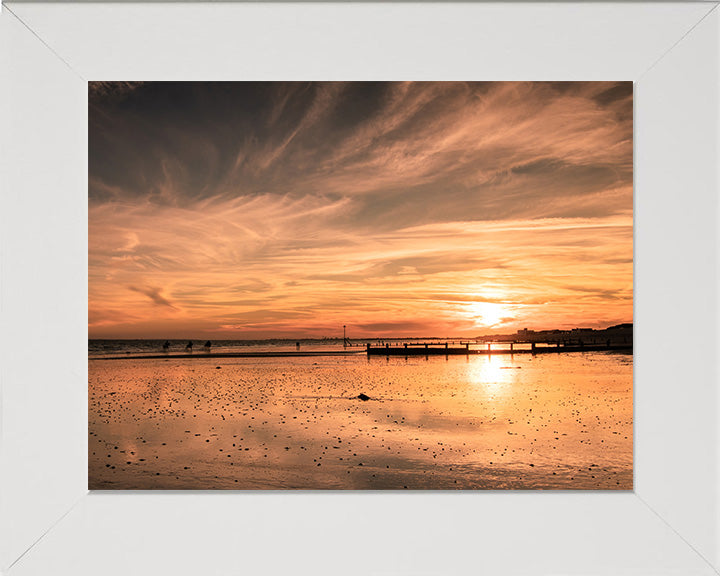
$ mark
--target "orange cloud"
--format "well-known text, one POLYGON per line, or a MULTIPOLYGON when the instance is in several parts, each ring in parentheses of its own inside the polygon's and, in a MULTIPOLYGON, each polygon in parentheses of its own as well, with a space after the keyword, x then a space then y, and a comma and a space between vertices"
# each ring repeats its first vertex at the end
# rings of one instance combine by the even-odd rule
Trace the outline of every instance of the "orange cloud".
POLYGON ((147 83, 120 90, 121 99, 107 86, 93 94, 90 105, 89 312, 91 337, 290 337, 339 335, 345 323, 353 336, 468 335, 528 327, 600 326, 632 320, 632 87, 626 83, 536 83, 222 84, 147 83))

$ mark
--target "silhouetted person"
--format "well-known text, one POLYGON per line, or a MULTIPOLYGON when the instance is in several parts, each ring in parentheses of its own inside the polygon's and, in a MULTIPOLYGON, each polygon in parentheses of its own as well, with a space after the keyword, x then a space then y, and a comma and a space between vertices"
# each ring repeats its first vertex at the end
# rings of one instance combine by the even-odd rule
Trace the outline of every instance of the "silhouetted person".
POLYGON ((211 342, 209 340, 204 344, 204 349, 205 347, 206 351, 210 351, 211 346, 211 342))
POLYGON ((192 352, 193 344, 190 340, 186 346, 186 350, 192 352))
POLYGON ((296 349, 299 349, 300 347, 300 342, 296 342, 296 349))
POLYGON ((167 352, 170 346, 170 345, 169 341, 166 340, 164 344, 162 346, 163 350, 167 352))

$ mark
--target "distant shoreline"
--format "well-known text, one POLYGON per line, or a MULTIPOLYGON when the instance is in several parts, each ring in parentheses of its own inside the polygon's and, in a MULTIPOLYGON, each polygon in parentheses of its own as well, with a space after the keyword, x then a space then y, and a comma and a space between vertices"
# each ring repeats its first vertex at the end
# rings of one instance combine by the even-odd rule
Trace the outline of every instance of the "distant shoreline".
POLYGON ((585 346, 571 346, 559 348, 550 346, 531 349, 496 349, 492 350, 482 349, 466 349, 434 347, 424 348, 374 348, 369 352, 365 349, 334 351, 288 351, 242 352, 193 353, 169 354, 150 354, 107 356, 89 356, 88 360, 140 360, 163 359, 198 359, 257 358, 301 357, 342 356, 357 356, 361 355, 374 356, 456 356, 485 355, 489 356, 527 354, 565 354, 569 353, 605 351, 610 352, 628 352, 633 350, 632 345, 609 346, 599 345, 587 345, 585 346))

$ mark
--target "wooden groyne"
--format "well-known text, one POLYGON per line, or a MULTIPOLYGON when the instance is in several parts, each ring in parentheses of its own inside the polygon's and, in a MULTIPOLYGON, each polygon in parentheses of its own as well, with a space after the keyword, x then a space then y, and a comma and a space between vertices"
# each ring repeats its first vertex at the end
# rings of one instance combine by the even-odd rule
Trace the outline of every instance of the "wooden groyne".
POLYGON ((601 344, 596 343, 588 344, 581 342, 570 343, 556 342, 512 342, 482 343, 468 342, 460 346, 451 346, 447 343, 408 343, 376 345, 366 344, 367 355, 380 356, 402 356, 457 355, 500 355, 562 353, 598 351, 633 351, 632 343, 613 343, 608 341, 601 344))

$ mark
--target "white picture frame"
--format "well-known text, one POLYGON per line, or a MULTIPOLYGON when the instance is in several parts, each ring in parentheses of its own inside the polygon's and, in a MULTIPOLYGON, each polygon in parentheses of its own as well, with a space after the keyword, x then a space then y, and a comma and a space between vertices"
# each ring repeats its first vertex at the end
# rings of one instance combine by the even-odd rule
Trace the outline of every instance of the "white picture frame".
POLYGON ((347 574, 378 575, 513 574, 712 575, 720 572, 720 489, 719 292, 720 11, 716 2, 608 3, 283 3, 6 3, 0 15, 0 370, 2 417, 0 485, 0 573, 15 576, 58 574, 347 574), (189 80, 632 80, 635 84, 635 476, 633 492, 173 492, 87 492, 87 80, 189 80))

